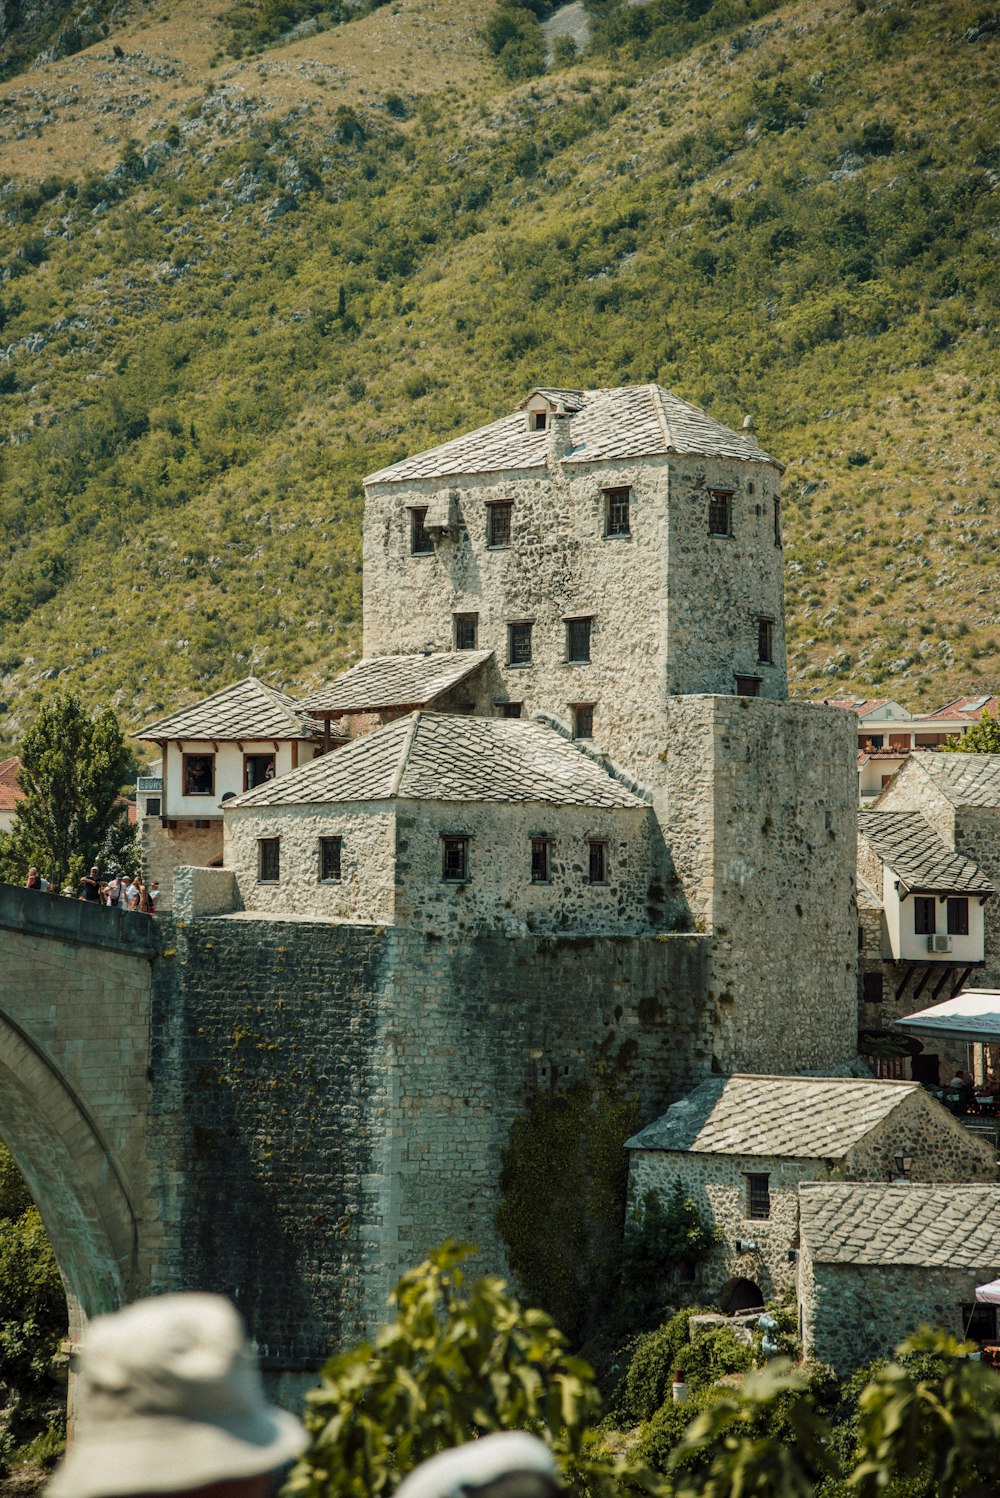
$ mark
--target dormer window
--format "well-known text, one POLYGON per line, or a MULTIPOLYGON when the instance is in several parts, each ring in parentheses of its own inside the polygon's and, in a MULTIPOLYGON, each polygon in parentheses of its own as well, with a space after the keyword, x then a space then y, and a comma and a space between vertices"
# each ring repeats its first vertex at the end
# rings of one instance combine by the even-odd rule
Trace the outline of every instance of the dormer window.
POLYGON ((543 410, 541 411, 529 411, 528 416, 528 421, 529 431, 535 432, 546 431, 548 424, 548 413, 543 410))

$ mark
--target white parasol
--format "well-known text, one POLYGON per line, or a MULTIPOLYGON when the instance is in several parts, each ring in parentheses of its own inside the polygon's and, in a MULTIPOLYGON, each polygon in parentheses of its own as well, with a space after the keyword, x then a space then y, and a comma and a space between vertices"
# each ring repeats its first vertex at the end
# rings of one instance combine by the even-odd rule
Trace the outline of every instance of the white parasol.
POLYGON ((1000 1305, 1000 1279, 996 1279, 975 1289, 975 1298, 977 1302, 1000 1305))

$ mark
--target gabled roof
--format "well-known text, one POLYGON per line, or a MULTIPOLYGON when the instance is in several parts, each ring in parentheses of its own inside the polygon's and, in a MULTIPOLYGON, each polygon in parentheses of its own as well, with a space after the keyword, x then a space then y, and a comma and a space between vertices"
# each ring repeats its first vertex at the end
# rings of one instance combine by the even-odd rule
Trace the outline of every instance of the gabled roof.
POLYGON ((292 697, 251 676, 147 726, 131 736, 141 739, 160 740, 285 740, 315 737, 321 732, 318 725, 304 713, 292 697))
POLYGON ((925 751, 913 756, 916 762, 931 779, 938 790, 955 806, 1000 807, 1000 755, 951 752, 938 753, 925 751))
POLYGON ((1000 992, 993 990, 965 989, 953 997, 895 1021, 900 1028, 917 1035, 929 1034, 993 1044, 1000 1042, 1000 992))
POLYGON ((519 404, 518 410, 525 410, 534 397, 539 396, 555 407, 562 406, 565 411, 572 414, 580 410, 585 403, 587 392, 575 389, 565 389, 550 387, 535 387, 519 404))
POLYGON ((832 698, 823 700, 823 705, 854 711, 860 720, 870 717, 884 717, 886 708, 894 710, 892 714, 893 720, 902 722, 910 720, 911 714, 899 704, 891 699, 832 698))
POLYGON ((955 1184, 816 1183, 799 1186, 800 1234, 812 1257, 819 1262, 911 1266, 928 1268, 990 1270, 1000 1265, 1000 1186, 955 1184))
POLYGON ((458 802, 529 803, 610 808, 646 808, 647 804, 610 776, 603 768, 555 732, 529 720, 511 720, 416 712, 315 760, 303 768, 266 783, 228 803, 228 808, 402 799, 458 802))
POLYGON ((991 883, 975 863, 950 847, 920 812, 866 810, 858 812, 858 830, 881 860, 890 867, 909 892, 915 891, 987 894, 993 892, 991 883))
POLYGON ((362 660, 342 675, 331 685, 310 694, 299 705, 304 711, 326 714, 376 711, 405 707, 415 708, 425 706, 478 670, 491 656, 491 651, 459 651, 376 657, 362 660))
POLYGON ((930 713, 921 715, 922 720, 931 721, 938 719, 957 719, 972 722, 978 721, 985 711, 995 718, 1000 710, 1000 697, 988 694, 981 694, 976 696, 966 696, 955 699, 930 713))
POLYGON ((735 1155, 774 1156, 830 1160, 838 1160, 905 1101, 922 1090, 918 1083, 867 1079, 737 1074, 730 1077, 711 1077, 627 1142, 626 1148, 735 1155))
MULTIPOLYGON (((679 453, 780 465, 752 439, 738 433, 656 384, 583 391, 539 390, 542 395, 578 406, 568 421, 568 447, 560 461, 565 464, 631 459, 679 453)), ((529 431, 524 415, 517 412, 425 452, 410 457, 368 476, 366 483, 393 483, 508 470, 527 471, 546 468, 549 433, 529 431)))
POLYGON ((0 811, 10 811, 15 810, 19 802, 23 800, 25 795, 17 781, 17 775, 21 765, 20 759, 15 756, 0 762, 0 811))

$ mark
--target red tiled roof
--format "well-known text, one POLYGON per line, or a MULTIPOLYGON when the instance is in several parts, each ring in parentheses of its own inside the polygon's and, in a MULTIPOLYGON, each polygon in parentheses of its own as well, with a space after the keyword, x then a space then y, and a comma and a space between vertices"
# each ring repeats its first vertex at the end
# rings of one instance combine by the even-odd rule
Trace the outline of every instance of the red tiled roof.
POLYGON ((1000 696, 981 694, 977 696, 965 696, 955 699, 936 710, 921 717, 925 722, 940 719, 959 719, 971 722, 978 721, 984 712, 988 712, 993 716, 997 716, 1000 709, 1000 696))
POLYGON ((20 768, 20 760, 16 756, 0 762, 0 811, 14 811, 18 803, 24 798, 24 794, 17 782, 16 776, 20 768))

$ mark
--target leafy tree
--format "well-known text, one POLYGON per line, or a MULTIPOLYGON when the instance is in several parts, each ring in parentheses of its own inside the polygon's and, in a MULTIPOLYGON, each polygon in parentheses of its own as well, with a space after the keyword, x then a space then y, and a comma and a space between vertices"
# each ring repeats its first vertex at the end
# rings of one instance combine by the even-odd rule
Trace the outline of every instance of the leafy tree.
POLYGON ((135 771, 135 758, 110 707, 89 715, 75 694, 56 694, 41 710, 21 743, 19 783, 26 796, 18 804, 12 832, 0 837, 0 874, 10 882, 22 883, 28 866, 34 864, 59 888, 68 877, 78 878, 96 859, 112 835, 123 858, 132 847, 126 808, 120 791, 135 771))
POLYGON ((970 753, 1000 754, 1000 720, 984 710, 978 721, 969 727, 960 738, 948 741, 944 746, 949 752, 970 753))
POLYGON ((664 1493, 664 1484, 629 1458, 605 1456, 592 1429, 601 1400, 588 1364, 568 1355, 566 1340, 542 1311, 523 1308, 497 1277, 486 1276, 465 1287, 460 1265, 471 1249, 449 1241, 399 1281, 390 1298, 396 1318, 379 1329, 373 1340, 334 1357, 323 1371, 321 1387, 307 1395, 306 1423, 312 1443, 293 1471, 284 1492, 318 1498, 387 1498, 406 1474, 429 1456, 483 1434, 510 1429, 533 1431, 553 1449, 567 1492, 593 1498, 612 1498, 631 1489, 664 1493))
POLYGON ((646 1326, 655 1313, 661 1312, 666 1299, 666 1286, 674 1271, 684 1266, 693 1266, 702 1261, 720 1235, 685 1192, 681 1183, 676 1181, 664 1206, 657 1191, 646 1192, 641 1214, 635 1222, 627 1224, 622 1253, 623 1312, 632 1328, 646 1326))

